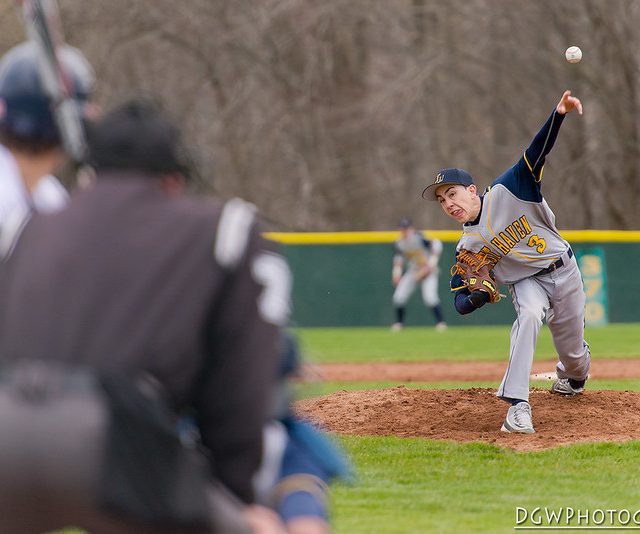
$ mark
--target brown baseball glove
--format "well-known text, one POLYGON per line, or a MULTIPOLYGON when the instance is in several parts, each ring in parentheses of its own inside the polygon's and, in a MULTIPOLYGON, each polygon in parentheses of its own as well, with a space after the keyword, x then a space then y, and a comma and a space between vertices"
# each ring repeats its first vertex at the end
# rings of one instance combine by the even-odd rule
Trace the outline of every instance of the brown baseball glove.
POLYGON ((457 255, 457 263, 451 267, 451 275, 459 274, 468 290, 472 292, 477 291, 482 291, 488 294, 490 303, 494 303, 499 301, 501 297, 495 277, 492 270, 491 265, 486 255, 482 253, 475 253, 465 249, 461 249, 457 255))

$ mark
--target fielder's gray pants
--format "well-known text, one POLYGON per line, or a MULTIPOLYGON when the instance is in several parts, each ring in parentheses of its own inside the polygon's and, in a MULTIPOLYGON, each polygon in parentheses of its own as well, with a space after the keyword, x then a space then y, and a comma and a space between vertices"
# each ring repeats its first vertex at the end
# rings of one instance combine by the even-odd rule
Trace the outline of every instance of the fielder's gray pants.
POLYGON ((198 533, 202 532, 247 533, 249 529, 240 515, 240 509, 236 503, 211 487, 211 507, 216 526, 206 530, 151 527, 102 513, 96 501, 107 416, 105 405, 90 391, 67 392, 40 399, 24 399, 3 384, 0 389, 0 534, 37 534, 71 526, 81 527, 92 534, 198 533))
POLYGON ((546 275, 529 277, 509 286, 517 317, 511 330, 509 364, 496 395, 500 397, 529 400, 529 381, 538 334, 545 317, 558 355, 557 374, 559 378, 585 379, 588 375, 590 362, 589 348, 584 339, 584 319, 585 297, 581 275, 574 256, 570 259, 566 253, 562 257, 565 266, 546 275))
POLYGON ((405 306, 415 290, 417 284, 420 284, 422 298, 426 306, 430 307, 434 307, 440 304, 438 292, 438 270, 436 269, 421 281, 416 280, 416 269, 409 269, 402 277, 394 292, 392 300, 395 307, 401 307, 405 306))

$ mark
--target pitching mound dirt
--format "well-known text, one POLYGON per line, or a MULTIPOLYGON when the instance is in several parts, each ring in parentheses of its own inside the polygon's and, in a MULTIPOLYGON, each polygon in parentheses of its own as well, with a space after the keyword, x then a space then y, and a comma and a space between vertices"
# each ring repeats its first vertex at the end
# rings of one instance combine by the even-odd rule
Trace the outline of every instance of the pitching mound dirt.
POLYGON ((490 389, 438 390, 410 389, 400 386, 391 389, 359 391, 340 391, 328 396, 298 401, 295 408, 298 413, 327 430, 341 434, 416 437, 464 442, 474 441, 490 443, 522 451, 543 449, 580 442, 621 442, 629 440, 640 440, 640 393, 613 391, 588 391, 576 397, 563 397, 544 390, 533 389, 530 396, 536 433, 515 435, 501 432, 500 428, 508 405, 495 397, 495 391, 490 389))

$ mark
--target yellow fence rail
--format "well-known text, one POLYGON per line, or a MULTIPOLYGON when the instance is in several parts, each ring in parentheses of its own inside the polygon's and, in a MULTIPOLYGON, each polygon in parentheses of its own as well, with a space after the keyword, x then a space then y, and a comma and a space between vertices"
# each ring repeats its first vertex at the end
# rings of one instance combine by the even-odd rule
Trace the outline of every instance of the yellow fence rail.
MULTIPOLYGON (((302 233, 292 232, 270 232, 263 234, 266 238, 283 244, 308 245, 328 244, 326 245, 340 244, 392 243, 399 237, 399 233, 395 231, 372 231, 368 232, 306 232, 302 233)), ((569 230, 561 231, 561 235, 569 242, 640 242, 640 231, 596 230, 569 230)), ((460 231, 440 230, 423 231, 427 237, 437 238, 444 242, 457 242, 461 235, 460 231)))

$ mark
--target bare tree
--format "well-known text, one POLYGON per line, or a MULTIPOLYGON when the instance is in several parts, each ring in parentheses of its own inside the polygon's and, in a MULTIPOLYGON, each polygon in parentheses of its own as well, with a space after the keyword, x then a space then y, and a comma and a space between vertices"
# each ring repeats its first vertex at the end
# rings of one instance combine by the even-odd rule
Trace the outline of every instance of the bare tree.
MULTIPOLYGON (((422 202, 419 194, 440 167, 466 167, 483 186, 514 163, 567 87, 584 100, 585 116, 569 119, 547 164, 543 191, 556 211, 560 228, 635 228, 638 214, 635 199, 639 193, 638 55, 627 50, 637 50, 640 3, 634 0, 447 0, 234 0, 110 0, 59 0, 68 41, 84 50, 98 71, 98 101, 105 107, 140 93, 159 99, 183 125, 199 171, 198 191, 242 196, 258 204, 279 230, 368 230, 392 228, 399 217, 410 214, 423 227, 456 228, 434 205, 422 202), (562 59, 565 48, 578 43, 586 54, 583 62, 571 66, 562 59)), ((12 1, 0 0, 0 45, 5 49, 23 38, 12 1)))

